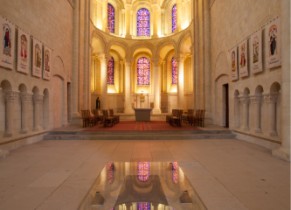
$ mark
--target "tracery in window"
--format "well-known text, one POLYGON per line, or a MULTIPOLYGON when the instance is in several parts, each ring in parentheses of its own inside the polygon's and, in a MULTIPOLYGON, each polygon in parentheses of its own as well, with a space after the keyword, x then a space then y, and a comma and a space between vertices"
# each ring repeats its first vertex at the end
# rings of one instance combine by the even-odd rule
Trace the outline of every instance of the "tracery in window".
POLYGON ((146 8, 142 8, 138 10, 137 15, 137 36, 150 36, 150 12, 146 8))
POLYGON ((178 78, 178 74, 177 61, 175 57, 172 57, 171 63, 172 65, 172 84, 177 84, 178 78))
POLYGON ((108 60, 107 71, 107 84, 110 85, 114 85, 114 58, 112 57, 108 60))
POLYGON ((108 17, 107 21, 107 25, 108 29, 111 33, 114 33, 115 31, 115 10, 113 6, 109 3, 108 2, 107 13, 108 17))
POLYGON ((174 32, 176 30, 177 26, 177 8, 176 3, 172 8, 172 32, 174 32))
POLYGON ((145 57, 142 57, 138 59, 137 64, 137 85, 150 85, 150 61, 149 59, 145 57))

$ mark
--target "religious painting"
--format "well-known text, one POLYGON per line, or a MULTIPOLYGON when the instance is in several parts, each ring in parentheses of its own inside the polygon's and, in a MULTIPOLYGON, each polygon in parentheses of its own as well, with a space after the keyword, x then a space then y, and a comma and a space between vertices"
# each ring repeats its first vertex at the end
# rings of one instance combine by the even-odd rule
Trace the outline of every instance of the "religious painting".
POLYGON ((44 56, 43 60, 44 58, 43 73, 43 79, 50 80, 51 70, 51 59, 52 55, 51 57, 52 52, 51 49, 45 46, 44 47, 44 56))
POLYGON ((253 74, 258 73, 263 71, 262 60, 262 32, 260 29, 259 31, 255 33, 251 36, 249 44, 250 52, 250 68, 253 74))
POLYGON ((30 53, 30 36, 26 33, 24 32, 20 29, 18 29, 18 36, 17 41, 18 39, 17 57, 17 71, 28 74, 29 72, 30 53))
POLYGON ((32 61, 32 75, 37 77, 41 77, 42 69, 42 46, 41 42, 34 38, 33 39, 33 44, 32 61))
POLYGON ((239 44, 239 73, 240 77, 245 77, 249 76, 248 71, 248 55, 247 40, 243 41, 243 42, 239 44))
POLYGON ((15 44, 15 37, 14 39, 15 33, 15 26, 7 20, 3 18, 0 17, 0 27, 1 25, 0 32, 1 42, 0 57, 0 66, 5 67, 3 68, 13 69, 14 54, 15 44))
POLYGON ((238 69, 237 62, 238 64, 237 59, 237 47, 235 47, 230 51, 231 65, 231 77, 232 81, 234 81, 238 80, 238 69))
POLYGON ((280 49, 281 51, 280 40, 280 23, 279 18, 278 18, 274 20, 269 24, 268 24, 265 30, 266 44, 266 48, 265 46, 266 52, 266 64, 267 68, 273 68, 277 67, 281 65, 281 56, 280 49))

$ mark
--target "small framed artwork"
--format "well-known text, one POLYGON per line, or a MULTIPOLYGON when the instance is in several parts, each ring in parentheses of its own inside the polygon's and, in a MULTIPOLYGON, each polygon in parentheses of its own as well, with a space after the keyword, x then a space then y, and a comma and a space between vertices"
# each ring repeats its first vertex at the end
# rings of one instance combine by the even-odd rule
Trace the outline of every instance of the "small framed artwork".
POLYGON ((33 45, 32 54, 32 75, 36 77, 41 77, 42 69, 42 46, 41 42, 34 38, 33 37, 33 42, 32 47, 33 45))
POLYGON ((20 72, 27 74, 29 73, 29 69, 30 55, 30 46, 31 48, 30 41, 30 36, 26 33, 24 32, 20 29, 18 29, 18 36, 17 41, 18 39, 17 56, 17 71, 20 72))
POLYGON ((241 78, 249 76, 248 67, 248 53, 247 40, 243 41, 243 42, 239 44, 239 74, 241 78))
POLYGON ((43 61, 44 59, 43 72, 43 79, 48 80, 50 80, 51 72, 51 66, 52 50, 46 46, 44 46, 44 56, 43 61))
POLYGON ((238 64, 237 60, 238 62, 237 57, 237 47, 235 47, 230 51, 231 65, 231 77, 232 81, 235 81, 239 79, 238 74, 238 65, 236 64, 238 64))
POLYGON ((250 54, 250 68, 252 73, 254 74, 259 73, 263 71, 263 66, 262 57, 263 59, 262 52, 262 30, 259 30, 251 36, 249 44, 250 54))

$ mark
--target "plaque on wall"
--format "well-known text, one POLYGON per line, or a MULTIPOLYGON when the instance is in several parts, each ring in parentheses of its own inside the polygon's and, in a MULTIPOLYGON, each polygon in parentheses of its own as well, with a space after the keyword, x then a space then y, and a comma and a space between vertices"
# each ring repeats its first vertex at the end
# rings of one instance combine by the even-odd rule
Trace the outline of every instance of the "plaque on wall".
POLYGON ((231 77, 232 81, 234 81, 238 80, 238 69, 237 62, 238 64, 237 59, 237 47, 235 47, 230 51, 231 65, 231 77))
POLYGON ((253 74, 258 73, 263 71, 262 60, 263 56, 262 55, 262 30, 259 30, 251 36, 249 44, 250 54, 250 68, 253 74))
POLYGON ((17 41, 18 39, 17 56, 17 71, 28 74, 29 72, 29 62, 31 57, 30 56, 30 46, 31 48, 30 41, 30 36, 26 33, 24 32, 20 29, 18 29, 18 36, 17 41))
POLYGON ((45 46, 44 47, 44 56, 43 60, 44 58, 43 73, 43 79, 48 80, 50 80, 51 72, 51 64, 52 50, 49 48, 45 46))
POLYGON ((243 41, 243 42, 239 44, 239 74, 241 78, 249 76, 248 69, 248 55, 247 40, 243 41))
POLYGON ((266 48, 265 46, 266 52, 266 64, 267 68, 273 68, 277 67, 281 65, 281 54, 280 49, 281 51, 280 40, 281 36, 280 31, 280 20, 281 19, 277 18, 267 25, 265 30, 266 44, 266 48))
POLYGON ((13 60, 14 62, 15 40, 15 26, 6 19, 0 17, 0 27, 1 25, 0 31, 0 35, 1 39, 0 44, 0 66, 5 67, 3 68, 13 69, 13 64, 14 66, 13 60))
POLYGON ((32 58, 32 75, 36 77, 41 77, 42 69, 42 46, 41 42, 34 38, 33 37, 33 41, 32 58))

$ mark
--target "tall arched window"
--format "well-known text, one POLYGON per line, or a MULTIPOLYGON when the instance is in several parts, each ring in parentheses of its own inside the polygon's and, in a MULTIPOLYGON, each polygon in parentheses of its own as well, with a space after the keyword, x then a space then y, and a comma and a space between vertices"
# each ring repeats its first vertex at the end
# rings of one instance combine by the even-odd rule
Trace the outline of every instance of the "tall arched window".
POLYGON ((176 3, 174 6, 173 4, 172 11, 172 32, 174 32, 176 30, 177 26, 177 8, 176 3))
POLYGON ((142 8, 137 11, 137 36, 150 36, 150 12, 146 8, 142 8))
POLYGON ((171 63, 172 65, 172 84, 177 84, 178 76, 178 74, 177 61, 175 57, 172 57, 171 63))
POLYGON ((107 13, 107 24, 108 30, 112 33, 116 32, 115 31, 115 10, 113 6, 109 3, 108 2, 107 13))
POLYGON ((108 60, 107 71, 107 84, 110 85, 114 85, 114 58, 112 57, 108 60))
POLYGON ((140 85, 150 85, 150 61, 149 59, 145 57, 142 57, 138 59, 137 64, 137 84, 140 85))

